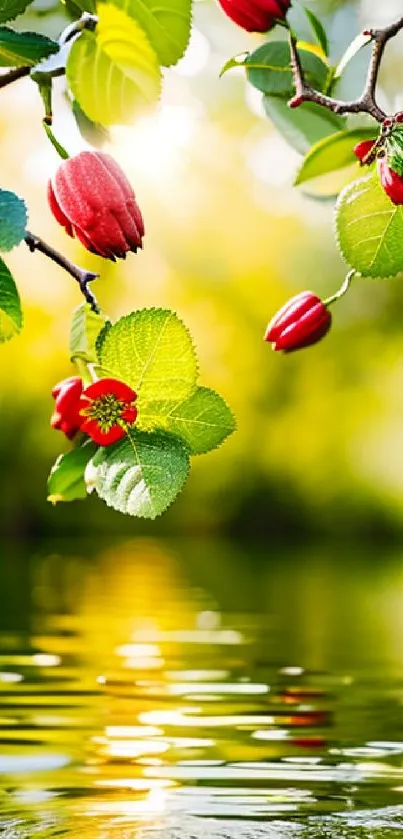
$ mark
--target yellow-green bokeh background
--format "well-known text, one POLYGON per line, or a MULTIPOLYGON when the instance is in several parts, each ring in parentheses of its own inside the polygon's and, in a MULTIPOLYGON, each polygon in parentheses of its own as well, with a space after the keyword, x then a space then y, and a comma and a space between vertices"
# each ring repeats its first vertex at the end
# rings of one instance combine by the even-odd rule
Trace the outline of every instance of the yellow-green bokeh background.
MULTIPOLYGON (((403 524, 403 288, 401 279, 358 281, 334 309, 334 325, 327 339, 315 347, 289 356, 275 355, 262 338, 268 319, 289 296, 307 288, 327 297, 342 283, 346 269, 338 253, 333 232, 333 203, 309 199, 291 185, 299 160, 263 115, 259 95, 247 84, 241 70, 219 78, 219 70, 227 57, 259 44, 259 39, 242 32, 225 19, 216 5, 208 0, 195 4, 195 35, 186 60, 167 73, 161 105, 129 128, 113 130, 110 150, 124 167, 133 185, 147 225, 144 251, 115 266, 87 254, 81 245, 69 240, 50 215, 45 196, 47 179, 59 162, 41 127, 42 103, 33 84, 25 79, 1 91, 0 140, 1 187, 21 194, 29 206, 29 227, 81 265, 102 273, 94 288, 102 306, 113 318, 142 306, 167 306, 175 309, 192 330, 200 359, 201 383, 217 388, 226 398, 237 415, 238 431, 219 451, 193 460, 191 477, 183 494, 168 513, 156 524, 125 520, 95 499, 54 508, 46 503, 46 475, 57 454, 68 447, 61 435, 49 429, 52 384, 73 372, 68 353, 69 321, 80 296, 73 280, 38 253, 31 255, 23 244, 6 257, 20 287, 26 324, 21 336, 0 348, 1 472, 0 529, 6 533, 80 532, 89 529, 137 533, 151 530, 225 530, 290 537, 311 529, 335 533, 391 533, 403 524)), ((361 26, 389 22, 401 11, 399 2, 332 3, 315 0, 309 5, 318 13, 338 9, 337 35, 341 49, 361 26)), ((382 77, 382 98, 391 112, 403 107, 403 36, 389 45, 382 77)), ((85 147, 65 106, 60 83, 56 100, 55 133, 72 153, 85 147)), ((41 30, 55 36, 63 26, 62 16, 40 17, 41 30)))

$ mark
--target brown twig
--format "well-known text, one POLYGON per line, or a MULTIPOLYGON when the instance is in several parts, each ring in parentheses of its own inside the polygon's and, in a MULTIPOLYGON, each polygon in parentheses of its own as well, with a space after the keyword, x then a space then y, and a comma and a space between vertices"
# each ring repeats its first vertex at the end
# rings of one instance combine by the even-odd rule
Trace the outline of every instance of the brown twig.
POLYGON ((345 101, 336 99, 318 92, 306 83, 300 58, 297 47, 297 42, 294 34, 290 32, 290 41, 291 61, 293 72, 295 88, 295 95, 289 102, 289 106, 294 108, 307 101, 313 102, 332 111, 337 114, 342 115, 348 113, 369 113, 377 122, 381 123, 387 118, 387 114, 378 106, 376 99, 376 90, 381 62, 387 42, 398 34, 403 28, 403 16, 397 21, 386 28, 375 30, 366 30, 363 34, 369 36, 373 43, 372 54, 364 90, 362 94, 356 101, 345 101))
POLYGON ((26 230, 25 238, 25 242, 31 252, 38 250, 66 271, 78 282, 80 290, 86 300, 90 305, 92 310, 97 313, 101 311, 95 296, 87 285, 100 275, 87 271, 73 263, 45 242, 39 237, 26 230))
POLYGON ((30 66, 24 66, 8 71, 0 75, 0 88, 3 88, 23 77, 29 75, 31 68, 30 66))

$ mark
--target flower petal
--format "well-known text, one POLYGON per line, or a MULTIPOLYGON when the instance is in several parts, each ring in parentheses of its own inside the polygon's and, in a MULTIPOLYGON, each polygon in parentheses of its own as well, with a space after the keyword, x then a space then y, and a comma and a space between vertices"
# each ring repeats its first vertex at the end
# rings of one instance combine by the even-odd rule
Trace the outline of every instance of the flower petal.
POLYGON ((119 400, 125 402, 132 402, 137 398, 137 394, 128 385, 123 382, 113 378, 101 378, 87 387, 83 392, 83 396, 92 400, 108 394, 112 394, 119 400))
POLYGON ((112 444, 123 438, 125 435, 125 431, 120 425, 113 425, 107 432, 103 432, 96 419, 87 419, 81 425, 81 431, 90 436, 93 441, 102 446, 107 446, 112 444))

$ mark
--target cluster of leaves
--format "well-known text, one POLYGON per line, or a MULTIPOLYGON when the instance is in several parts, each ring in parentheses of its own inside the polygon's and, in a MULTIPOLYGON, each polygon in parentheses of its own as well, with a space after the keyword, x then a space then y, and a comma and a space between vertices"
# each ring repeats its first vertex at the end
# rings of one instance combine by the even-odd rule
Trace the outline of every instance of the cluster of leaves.
MULTIPOLYGON (((388 277, 403 272, 403 208, 393 204, 382 189, 374 164, 362 171, 353 150, 356 143, 362 140, 375 140, 379 134, 379 123, 365 115, 360 124, 356 117, 340 116, 314 102, 305 102, 295 108, 290 108, 288 102, 295 92, 294 87, 289 43, 283 40, 270 40, 251 53, 231 59, 224 66, 222 73, 234 67, 243 66, 249 83, 262 93, 265 112, 282 136, 303 158, 297 171, 294 183, 314 198, 338 198, 335 211, 335 224, 339 249, 348 266, 364 277, 388 277)), ((317 43, 299 45, 298 50, 306 82, 318 92, 330 96, 336 95, 343 75, 350 62, 371 40, 369 33, 357 35, 337 64, 331 64, 329 57, 329 43, 324 27, 312 12, 306 9, 317 43)))
POLYGON ((49 494, 52 501, 68 501, 84 497, 93 490, 110 506, 124 514, 153 519, 170 505, 184 485, 189 471, 189 456, 205 453, 217 447, 235 428, 234 416, 222 397, 211 389, 197 385, 198 371, 196 356, 190 333, 174 312, 166 309, 143 309, 121 318, 113 325, 100 315, 94 314, 85 303, 77 309, 73 317, 70 344, 72 358, 83 372, 90 364, 100 376, 111 376, 127 383, 137 394, 138 417, 135 424, 121 441, 109 447, 98 447, 88 440, 57 459, 49 478, 49 494))
MULTIPOLYGON (((9 26, 0 25, 0 67, 27 67, 33 80, 38 84, 45 103, 47 119, 51 119, 51 94, 53 77, 65 74, 73 112, 83 133, 89 132, 92 125, 130 124, 138 111, 158 100, 161 89, 161 68, 175 65, 185 52, 190 35, 191 19, 191 0, 110 0, 98 3, 94 0, 77 0, 75 7, 83 13, 81 19, 64 30, 58 42, 54 41, 35 32, 15 30, 9 26)), ((0 8, 0 24, 8 23, 23 12, 33 0, 6 0, 0 8)))
MULTIPOLYGON (((27 220, 27 212, 25 204, 19 197, 12 192, 0 189, 0 252, 8 252, 22 241, 25 235, 27 220)), ((9 340, 21 330, 23 321, 20 298, 15 281, 5 261, 0 256, 0 343, 9 340)))

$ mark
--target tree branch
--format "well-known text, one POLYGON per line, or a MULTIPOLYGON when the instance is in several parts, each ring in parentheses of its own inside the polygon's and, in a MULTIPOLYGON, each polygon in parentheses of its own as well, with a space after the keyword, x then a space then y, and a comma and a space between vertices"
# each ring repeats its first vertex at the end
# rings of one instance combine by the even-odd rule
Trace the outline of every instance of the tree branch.
POLYGON ((31 66, 23 66, 18 68, 10 70, 0 75, 0 88, 3 88, 17 80, 30 74, 31 66))
POLYGON ((364 90, 359 99, 352 101, 339 100, 325 95, 317 91, 307 84, 305 78, 297 46, 297 42, 294 34, 290 31, 290 42, 291 60, 296 94, 288 103, 292 109, 307 101, 313 102, 340 115, 351 113, 369 113, 377 122, 381 123, 387 118, 387 114, 378 106, 376 99, 376 90, 381 62, 387 42, 398 34, 403 28, 403 16, 398 21, 382 29, 376 30, 366 30, 363 34, 369 36, 373 43, 372 54, 364 90))
POLYGON ((31 252, 38 250, 70 274, 78 283, 81 292, 93 311, 99 314, 101 310, 95 296, 87 285, 100 275, 87 271, 73 263, 45 242, 39 237, 26 230, 25 242, 31 252))

